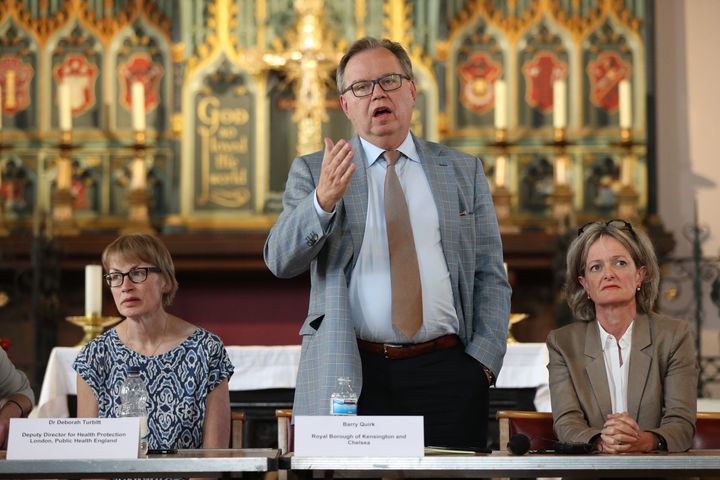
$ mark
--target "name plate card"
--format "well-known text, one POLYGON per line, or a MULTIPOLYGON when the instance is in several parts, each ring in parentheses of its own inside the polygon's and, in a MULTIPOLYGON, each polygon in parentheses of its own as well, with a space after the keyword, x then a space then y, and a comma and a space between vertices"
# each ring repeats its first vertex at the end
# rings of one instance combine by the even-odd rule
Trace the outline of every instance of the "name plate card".
POLYGON ((424 457, 423 416, 296 416, 295 421, 295 456, 356 457, 424 457))
POLYGON ((139 457, 139 418, 84 418, 24 419, 14 418, 10 420, 7 452, 6 459, 11 460, 81 459, 132 459, 139 457))

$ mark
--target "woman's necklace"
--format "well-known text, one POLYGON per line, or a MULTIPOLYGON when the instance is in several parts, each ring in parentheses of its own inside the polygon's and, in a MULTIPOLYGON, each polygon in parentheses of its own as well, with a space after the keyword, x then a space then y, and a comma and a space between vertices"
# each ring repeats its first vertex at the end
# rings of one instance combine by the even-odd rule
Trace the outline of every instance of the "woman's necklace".
MULTIPOLYGON (((156 344, 154 349, 148 354, 143 355, 150 357, 155 356, 161 346, 166 343, 165 335, 169 321, 166 317, 162 331, 159 337, 158 343, 156 344)), ((140 353, 138 347, 137 349, 136 345, 134 341, 130 342, 130 346, 136 351, 140 353)))

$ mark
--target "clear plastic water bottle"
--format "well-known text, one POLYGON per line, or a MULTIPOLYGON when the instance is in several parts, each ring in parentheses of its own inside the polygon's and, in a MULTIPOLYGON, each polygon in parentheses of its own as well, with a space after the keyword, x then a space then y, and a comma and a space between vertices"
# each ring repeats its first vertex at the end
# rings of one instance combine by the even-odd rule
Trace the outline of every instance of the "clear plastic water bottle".
POLYGON ((330 401, 330 415, 357 415, 357 409, 358 395, 352 390, 351 379, 348 377, 338 377, 335 391, 332 393, 330 401))
POLYGON ((119 393, 121 403, 119 413, 119 417, 136 417, 140 418, 140 427, 139 450, 140 455, 147 455, 148 447, 148 440, 149 434, 147 422, 148 414, 147 403, 149 396, 144 382, 141 376, 139 367, 130 366, 127 370, 127 376, 124 382, 121 384, 119 393))

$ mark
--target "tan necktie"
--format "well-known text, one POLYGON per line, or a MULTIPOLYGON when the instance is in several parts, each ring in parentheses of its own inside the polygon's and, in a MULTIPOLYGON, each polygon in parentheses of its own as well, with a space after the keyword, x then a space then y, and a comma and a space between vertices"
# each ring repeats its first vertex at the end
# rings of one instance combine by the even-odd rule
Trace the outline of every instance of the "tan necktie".
POLYGON ((400 155, 399 151, 394 150, 383 153, 387 163, 384 190, 384 209, 387 229, 391 276, 392 314, 392 320, 395 327, 409 338, 413 337, 421 327, 423 319, 422 302, 422 291, 416 250, 410 220, 409 212, 404 194, 395 170, 396 163, 400 155))

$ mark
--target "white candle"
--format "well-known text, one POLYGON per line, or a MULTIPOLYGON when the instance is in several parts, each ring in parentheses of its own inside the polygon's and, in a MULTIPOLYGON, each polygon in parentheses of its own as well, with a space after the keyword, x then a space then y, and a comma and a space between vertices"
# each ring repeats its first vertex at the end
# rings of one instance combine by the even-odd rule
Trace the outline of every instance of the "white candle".
POLYGON ((102 267, 99 265, 86 265, 85 270, 85 314, 87 317, 100 316, 102 309, 102 267))
POLYGON ((72 129, 71 98, 70 85, 68 82, 64 82, 58 86, 59 123, 61 131, 69 131, 72 129))
POLYGON ((496 129, 503 129, 507 128, 507 90, 505 81, 501 80, 496 80, 494 84, 495 105, 494 106, 494 125, 496 129))
POLYGON ((132 161, 131 168, 130 190, 145 189, 146 187, 146 171, 145 162, 143 158, 136 158, 132 161))
POLYGON ((561 155, 556 158, 555 167, 555 183, 558 185, 567 185, 567 169, 568 167, 566 162, 568 158, 564 155, 561 155))
POLYGON ((496 158, 495 165, 495 183, 496 187, 505 187, 506 165, 506 160, 505 156, 501 155, 496 158))
POLYGON ((16 92, 15 94, 16 86, 16 72, 11 70, 6 73, 6 96, 5 101, 8 108, 16 108, 16 92))
POLYGON ((132 110, 132 126, 134 131, 143 131, 146 129, 145 108, 145 92, 143 83, 139 82, 133 82, 131 88, 132 110))
POLYGON ((619 82, 618 91, 619 89, 619 123, 621 128, 626 129, 630 129, 632 125, 632 115, 631 92, 630 80, 624 79, 619 82))
POLYGON ((553 127, 559 129, 565 128, 567 125, 567 88, 565 80, 557 80, 553 82, 553 127))

